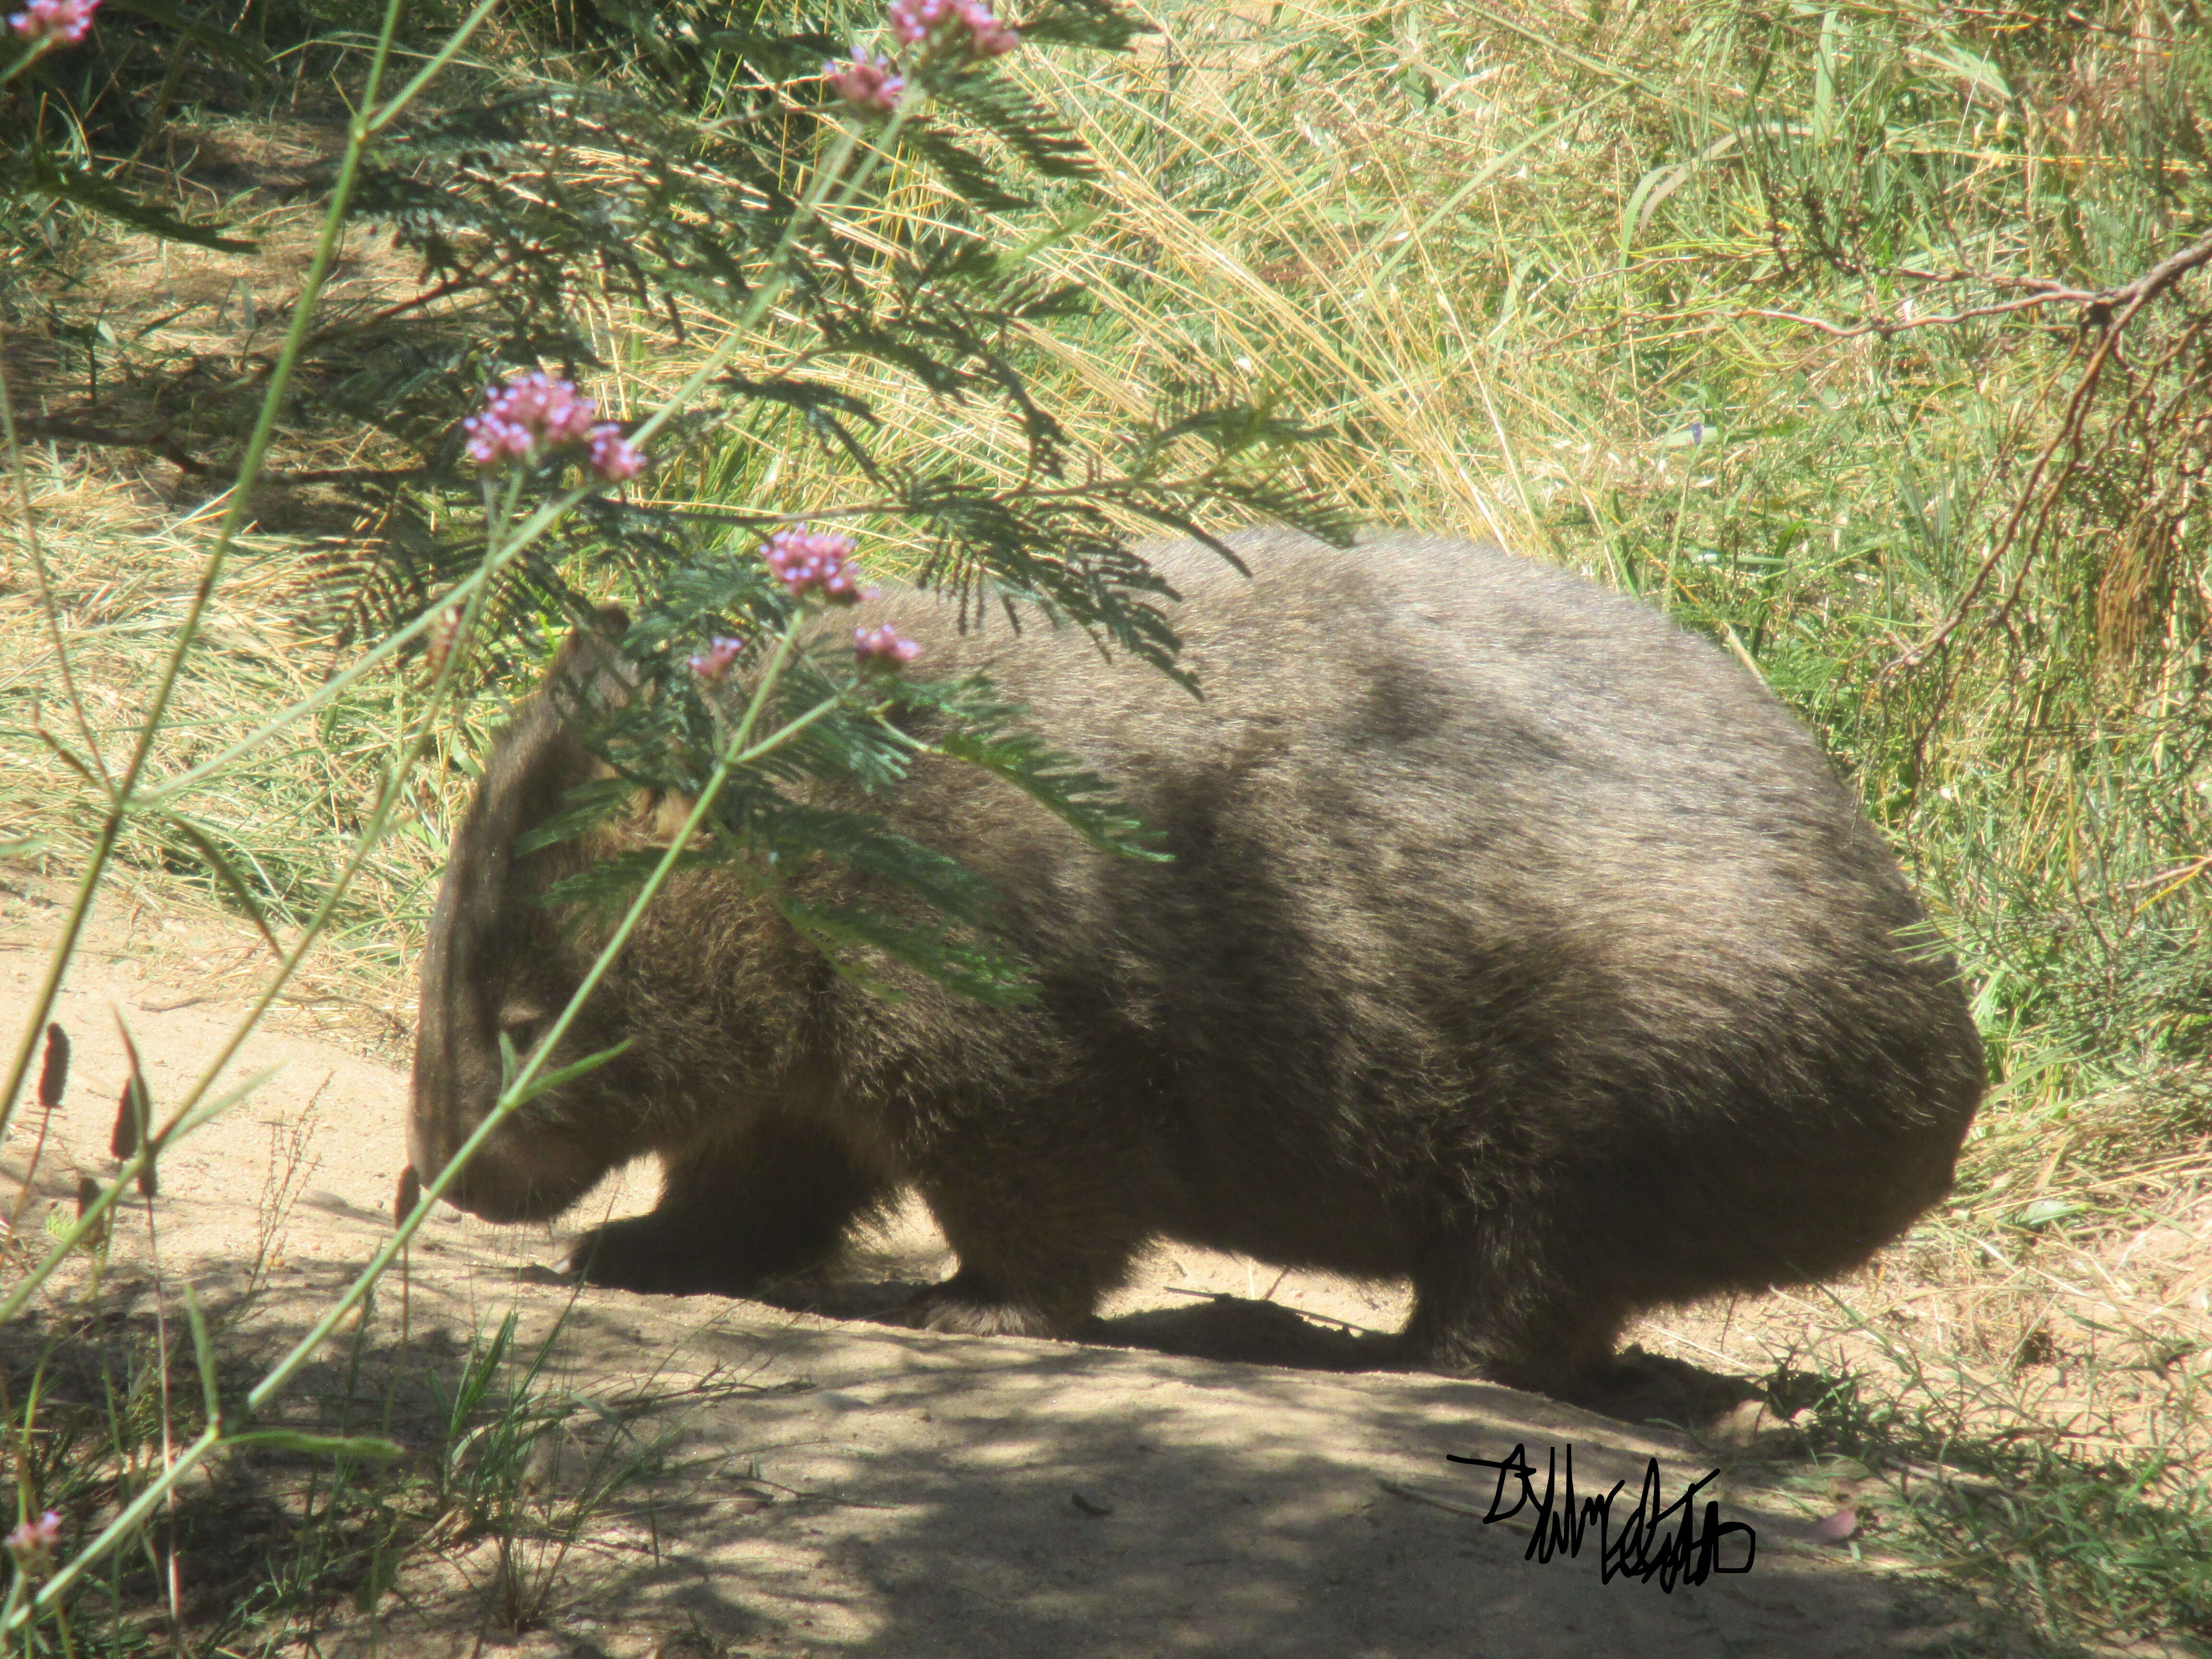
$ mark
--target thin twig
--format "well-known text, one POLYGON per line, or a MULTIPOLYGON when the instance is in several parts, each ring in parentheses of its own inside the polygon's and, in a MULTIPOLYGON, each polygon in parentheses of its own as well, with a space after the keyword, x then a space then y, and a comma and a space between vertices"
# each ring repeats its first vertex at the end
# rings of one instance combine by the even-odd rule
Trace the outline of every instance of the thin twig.
MULTIPOLYGON (((204 460, 194 456, 165 430, 128 431, 75 421, 27 416, 17 422, 17 430, 26 437, 144 450, 159 455, 189 475, 234 483, 240 475, 239 467, 204 460)), ((264 467, 256 475, 258 483, 283 487, 323 483, 386 483, 421 481, 444 475, 444 470, 428 464, 402 468, 351 467, 288 471, 264 467)))
MULTIPOLYGON (((2040 486, 2053 459, 2066 444, 2079 442, 2082 423, 2106 368, 2116 352, 2125 329, 2142 309, 2189 272, 2212 262, 2212 234, 2172 255, 2127 284, 2104 291, 2086 301, 2081 326, 2101 330, 2101 335, 2083 370, 2057 431, 2038 456, 2001 534, 1944 618, 1923 641, 1899 656, 1886 671, 1893 675, 1917 668, 1942 649, 1963 623, 2000 565, 2016 543, 2021 527, 2033 508, 2041 507, 2040 518, 2047 518, 2054 502, 2040 486)), ((1998 614, 2001 621, 2015 603, 2026 574, 2025 565, 1998 614)))
POLYGON ((1978 318, 2010 313, 2054 303, 2075 303, 2094 307, 2101 296, 2087 291, 2066 289, 2027 295, 2018 299, 1959 311, 1909 318, 1884 315, 1867 323, 1845 326, 1807 315, 1774 309, 1750 308, 1745 314, 1793 322, 1818 330, 1838 339, 1849 339, 1873 334, 1886 337, 1915 329, 1941 325, 1952 325, 1978 318))

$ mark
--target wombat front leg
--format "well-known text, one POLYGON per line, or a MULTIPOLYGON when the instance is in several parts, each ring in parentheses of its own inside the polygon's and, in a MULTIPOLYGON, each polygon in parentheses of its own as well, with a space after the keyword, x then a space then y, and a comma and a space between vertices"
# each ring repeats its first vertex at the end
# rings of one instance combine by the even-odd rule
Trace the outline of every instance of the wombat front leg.
POLYGON ((1401 1340, 1401 1358, 1410 1366, 1449 1374, 1474 1376, 1530 1391, 1565 1398, 1606 1374, 1631 1310, 1625 1301, 1603 1291, 1577 1287, 1499 1243, 1511 1231, 1493 1226, 1433 1242, 1413 1274, 1414 1306, 1401 1340))
POLYGON ((961 1265, 951 1278, 918 1294, 908 1306, 908 1317, 923 1328, 971 1334, 1070 1337, 1084 1330, 1101 1295, 1121 1284, 1146 1233, 1119 1217, 1103 1217, 1047 1183, 999 1186, 988 1196, 923 1189, 925 1197, 961 1265))
POLYGON ((591 1230, 577 1239, 564 1266, 589 1283, 644 1292, 741 1294, 817 1266, 835 1255, 851 1224, 888 1197, 888 1183, 860 1164, 834 1137, 802 1125, 772 1117, 668 1162, 660 1202, 653 1212, 591 1230))

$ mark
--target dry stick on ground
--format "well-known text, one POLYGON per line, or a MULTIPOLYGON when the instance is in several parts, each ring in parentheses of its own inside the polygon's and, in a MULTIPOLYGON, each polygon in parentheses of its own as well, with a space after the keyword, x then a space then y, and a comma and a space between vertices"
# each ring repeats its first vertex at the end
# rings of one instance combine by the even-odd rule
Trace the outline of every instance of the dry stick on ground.
MULTIPOLYGON (((153 452, 189 474, 235 482, 237 468, 205 461, 191 454, 165 431, 125 431, 72 421, 24 416, 15 422, 19 434, 27 438, 58 440, 106 447, 134 448, 153 452)), ((260 483, 281 486, 331 483, 393 483, 421 480, 440 474, 444 469, 426 465, 400 468, 352 467, 289 471, 263 468, 257 474, 260 483)))

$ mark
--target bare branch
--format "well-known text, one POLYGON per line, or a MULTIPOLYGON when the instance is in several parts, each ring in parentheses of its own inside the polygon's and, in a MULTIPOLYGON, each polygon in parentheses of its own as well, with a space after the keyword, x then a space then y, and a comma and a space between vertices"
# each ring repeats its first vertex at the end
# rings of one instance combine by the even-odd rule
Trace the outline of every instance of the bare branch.
MULTIPOLYGON (((1893 660, 1886 672, 1892 675, 1917 669, 1942 650, 1960 629, 2011 549, 2032 510, 2041 524, 2055 507, 2055 490, 2045 491, 2041 485, 2054 458, 2068 444, 2078 444, 2087 412, 2105 370, 2116 354, 2124 331, 2145 307, 2191 271, 2212 262, 2212 236, 2208 236, 2163 260, 2133 281, 2084 299, 2081 327, 2101 331, 2056 432, 2038 456, 1997 539, 1949 611, 1926 639, 1893 660)), ((2008 616, 2021 591, 2027 572, 2024 562, 1999 611, 2000 620, 2008 616)), ((2061 298, 2057 293, 2033 298, 2037 304, 2061 298)))
MULTIPOLYGON (((125 431, 74 421, 28 417, 17 422, 19 433, 27 437, 142 450, 159 455, 188 475, 231 482, 238 476, 235 469, 227 465, 205 461, 193 455, 165 430, 125 431)), ((352 467, 286 471, 264 467, 258 474, 259 483, 282 486, 333 483, 389 483, 427 479, 439 475, 441 470, 426 465, 401 468, 352 467)))
POLYGON ((1795 322, 1844 340, 1875 333, 1884 337, 1917 328, 1955 325, 1978 318, 2015 313, 2050 304, 2069 302, 2094 306, 2099 303, 2101 296, 2081 290, 2057 289, 1994 304, 1954 312, 1909 318, 1885 315, 1859 325, 1844 326, 1805 315, 1778 310, 1753 307, 1745 313, 1795 322))

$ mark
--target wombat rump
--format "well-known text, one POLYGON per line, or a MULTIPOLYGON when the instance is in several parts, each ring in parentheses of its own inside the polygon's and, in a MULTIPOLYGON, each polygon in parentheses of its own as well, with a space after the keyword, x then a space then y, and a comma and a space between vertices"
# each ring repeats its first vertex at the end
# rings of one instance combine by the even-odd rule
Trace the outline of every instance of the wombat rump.
MULTIPOLYGON (((933 676, 987 672, 1053 745, 1114 780, 1173 857, 1150 864, 1106 855, 1000 780, 948 760, 925 759, 902 787, 860 805, 994 884, 1001 937, 1034 970, 1034 1001, 994 1008, 893 969, 896 999, 840 975, 726 865, 682 872, 651 908, 548 1064, 629 1043, 615 1061, 532 1100, 495 1131, 447 1196, 492 1219, 551 1218, 617 1164, 651 1152, 665 1168, 659 1207, 587 1233, 571 1260, 588 1280, 645 1291, 744 1291, 830 1260, 850 1230, 912 1188, 927 1201, 960 1265, 915 1304, 926 1326, 974 1333, 1078 1334, 1140 1250, 1163 1238, 1363 1279, 1410 1279, 1409 1362, 1559 1392, 1603 1368, 1626 1322, 1652 1306, 1819 1279, 1861 1265, 1946 1191, 1985 1072, 1966 1000, 1892 857, 1806 732, 1742 665, 1650 611, 1546 565, 1439 536, 1384 533, 1346 551, 1283 530, 1233 537, 1249 580, 1194 543, 1147 550, 1185 599, 1173 615, 1204 696, 1043 624, 962 631, 949 602, 908 592, 868 607, 923 644, 933 676)), ((513 844, 600 769, 550 681, 501 736, 453 848, 423 963, 409 1156, 428 1178, 484 1118, 500 1086, 501 1035, 526 1051, 583 979, 607 924, 533 901, 579 865, 667 836, 665 803, 520 857, 513 844)), ((904 903, 848 871, 818 866, 796 878, 808 903, 904 903)), ((621 684, 614 647, 588 631, 570 641, 552 679, 621 684)))

